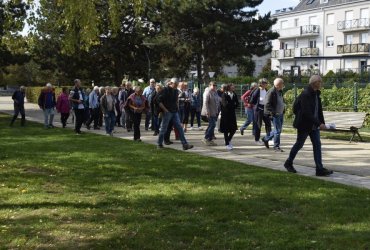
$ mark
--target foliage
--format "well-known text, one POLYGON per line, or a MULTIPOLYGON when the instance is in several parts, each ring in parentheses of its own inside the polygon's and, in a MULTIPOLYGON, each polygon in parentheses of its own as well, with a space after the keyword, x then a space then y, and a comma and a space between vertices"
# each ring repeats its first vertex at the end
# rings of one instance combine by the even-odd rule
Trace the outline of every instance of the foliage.
MULTIPOLYGON (((34 103, 38 103, 38 99, 42 90, 45 88, 43 87, 27 87, 26 90, 26 98, 28 102, 34 103)), ((62 88, 60 87, 54 87, 54 89, 56 97, 60 95, 62 92, 62 88)))

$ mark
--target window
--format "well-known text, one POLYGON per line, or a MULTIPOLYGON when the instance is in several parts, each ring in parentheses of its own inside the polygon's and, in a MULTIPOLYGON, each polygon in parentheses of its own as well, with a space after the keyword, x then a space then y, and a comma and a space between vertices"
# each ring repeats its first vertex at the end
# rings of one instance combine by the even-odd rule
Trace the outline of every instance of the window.
POLYGON ((327 14, 327 25, 334 25, 335 21, 335 15, 333 14, 327 14))
POLYGON ((297 18, 295 19, 294 20, 294 25, 295 27, 299 27, 299 19, 297 18))
POLYGON ((309 43, 309 48, 316 48, 316 40, 310 40, 309 43))
POLYGON ((353 11, 346 11, 345 14, 345 20, 348 21, 353 20, 353 11))
POLYGON ((353 35, 346 35, 345 38, 345 44, 352 44, 353 42, 353 35))
POLYGON ((295 41, 295 48, 299 48, 299 43, 297 38, 295 41))
POLYGON ((369 34, 367 33, 361 33, 360 38, 360 43, 368 43, 369 40, 368 39, 369 34))
POLYGON ((360 18, 363 19, 369 19, 369 9, 367 8, 363 9, 361 9, 360 12, 360 18))
POLYGON ((327 47, 334 47, 334 37, 332 36, 328 36, 326 40, 327 47))

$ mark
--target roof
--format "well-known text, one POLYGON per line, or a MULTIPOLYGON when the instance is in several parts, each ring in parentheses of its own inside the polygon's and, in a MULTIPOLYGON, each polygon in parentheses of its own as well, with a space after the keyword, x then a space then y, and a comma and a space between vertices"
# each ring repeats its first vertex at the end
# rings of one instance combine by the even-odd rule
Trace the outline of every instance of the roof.
POLYGON ((300 2, 293 10, 284 12, 277 12, 275 15, 285 14, 310 10, 320 8, 333 6, 343 4, 348 4, 358 2, 365 2, 370 0, 328 0, 328 2, 326 3, 319 3, 322 1, 318 0, 301 0, 300 2))

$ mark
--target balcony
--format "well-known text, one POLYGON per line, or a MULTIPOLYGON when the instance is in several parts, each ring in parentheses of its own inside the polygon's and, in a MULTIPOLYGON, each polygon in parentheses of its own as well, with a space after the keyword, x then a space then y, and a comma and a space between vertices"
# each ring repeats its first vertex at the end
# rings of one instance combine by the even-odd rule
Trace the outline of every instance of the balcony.
POLYGON ((318 36, 320 32, 320 26, 316 25, 305 25, 307 26, 293 27, 295 28, 282 29, 278 31, 277 31, 280 35, 280 39, 292 38, 299 37, 303 37, 318 36))
POLYGON ((341 21, 337 23, 337 27, 338 31, 347 32, 354 31, 369 30, 370 28, 370 19, 363 18, 361 19, 357 19, 351 20, 341 21))
POLYGON ((288 49, 284 50, 284 58, 291 58, 295 57, 295 49, 288 49))
POLYGON ((301 52, 301 56, 318 56, 319 54, 319 48, 301 48, 300 51, 301 52))
POLYGON ((370 44, 366 43, 361 43, 357 44, 337 45, 337 54, 369 54, 370 52, 370 44))
POLYGON ((271 55, 272 58, 279 58, 279 50, 272 50, 271 55))

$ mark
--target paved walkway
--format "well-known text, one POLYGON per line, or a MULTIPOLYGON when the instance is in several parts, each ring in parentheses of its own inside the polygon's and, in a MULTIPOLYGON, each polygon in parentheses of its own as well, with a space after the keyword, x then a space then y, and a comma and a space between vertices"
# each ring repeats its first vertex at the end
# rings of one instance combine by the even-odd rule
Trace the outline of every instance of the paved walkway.
MULTIPOLYGON (((316 177, 315 173, 311 142, 308 139, 303 149, 299 153, 295 161, 295 164, 298 174, 333 182, 370 189, 370 143, 353 142, 336 140, 322 139, 323 157, 324 166, 335 171, 330 177, 316 177)), ((281 145, 285 152, 277 153, 271 149, 267 149, 263 146, 258 146, 253 143, 254 141, 250 131, 246 131, 242 137, 238 132, 234 137, 233 141, 234 149, 228 152, 223 144, 223 134, 216 134, 218 146, 210 147, 205 146, 201 141, 203 137, 204 131, 193 130, 186 133, 187 140, 195 147, 189 151, 197 154, 249 164, 253 165, 282 171, 286 171, 283 164, 289 153, 291 147, 295 141, 295 135, 283 133, 281 137, 281 145)), ((36 104, 26 103, 26 119, 29 120, 42 123, 43 119, 43 115, 36 104)), ((12 101, 10 97, 0 97, 0 112, 12 114, 13 106, 12 101)), ((156 144, 157 137, 153 136, 151 131, 147 132, 142 129, 142 134, 141 138, 145 143, 156 144)), ((114 134, 115 137, 132 140, 133 134, 125 131, 121 128, 117 128, 117 133, 114 134)), ((182 150, 181 142, 176 141, 173 145, 167 146, 175 149, 182 150)), ((55 126, 61 126, 59 119, 59 115, 56 115, 55 122, 55 126)), ((99 131, 90 130, 89 132, 99 134, 105 134, 103 129, 99 131)), ((66 125, 72 128, 71 124, 66 125)))

